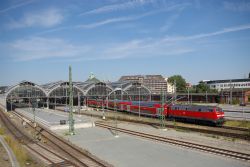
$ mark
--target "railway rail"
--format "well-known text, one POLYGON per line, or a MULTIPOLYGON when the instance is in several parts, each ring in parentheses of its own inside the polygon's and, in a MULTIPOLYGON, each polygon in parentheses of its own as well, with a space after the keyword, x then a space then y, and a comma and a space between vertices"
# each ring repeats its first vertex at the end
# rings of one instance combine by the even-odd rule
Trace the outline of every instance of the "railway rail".
MULTIPOLYGON (((215 128, 225 129, 236 130, 244 132, 249 132, 250 129, 241 127, 226 126, 225 126, 224 125, 220 126, 219 126, 215 128)), ((111 110, 107 110, 106 108, 105 112, 110 112, 111 113, 115 111, 111 110)), ((200 125, 203 127, 210 127, 212 126, 200 125)), ((56 110, 60 111, 64 111, 63 112, 65 111, 59 108, 56 110)), ((124 112, 120 112, 118 113, 125 114, 124 112)), ((172 122, 172 120, 167 120, 170 121, 172 122)), ((128 115, 127 113, 126 115, 128 115)), ((92 116, 94 116, 93 114, 92 116)), ((196 125, 198 125, 197 123, 196 125)))
MULTIPOLYGON (((227 126, 217 127, 201 125, 193 124, 187 124, 179 122, 178 121, 178 125, 175 125, 172 121, 168 120, 170 121, 166 121, 166 127, 169 128, 174 128, 191 131, 216 135, 222 136, 235 138, 239 139, 250 140, 250 129, 246 128, 235 127, 227 126)), ((117 117, 118 120, 123 121, 135 123, 144 124, 154 126, 160 126, 160 122, 155 119, 150 120, 139 119, 136 117, 129 115, 128 114, 129 118, 127 117, 122 117, 124 113, 119 112, 120 116, 117 117)), ((94 117, 102 118, 102 112, 90 112, 86 111, 88 112, 83 112, 80 114, 89 116, 94 117)), ((107 118, 114 119, 114 116, 112 111, 108 111, 109 114, 104 115, 107 118)), ((64 111, 61 109, 56 109, 59 111, 64 111)))
MULTIPOLYGON (((85 152, 77 147, 67 142, 67 141, 60 137, 56 135, 46 128, 44 126, 37 124, 36 129, 35 127, 36 132, 40 134, 48 141, 52 143, 53 143, 53 145, 57 147, 57 149, 66 154, 69 160, 64 162, 60 162, 60 164, 57 164, 50 159, 46 156, 47 157, 40 156, 43 158, 47 161, 51 163, 52 166, 68 166, 68 164, 72 164, 69 166, 82 167, 80 166, 87 167, 111 167, 113 166, 107 163, 108 162, 103 161, 86 151, 85 152)), ((31 139, 27 136, 25 136, 21 130, 15 126, 15 125, 0 109, 0 117, 4 122, 7 126, 10 132, 15 132, 14 136, 21 142, 26 144, 25 145, 29 148, 27 149, 33 150, 39 155, 40 151, 37 152, 31 147, 28 144, 32 143, 32 139, 31 139), (9 129, 10 126, 11 129, 9 129)), ((12 113, 28 124, 31 128, 35 128, 34 127, 31 123, 32 121, 28 118, 14 111, 12 111, 12 113)), ((58 155, 54 155, 54 157, 57 156, 57 160, 61 158, 62 159, 63 157, 58 155)), ((53 152, 51 152, 51 154, 56 154, 53 152)), ((45 149, 44 147, 40 149, 45 149)), ((40 145, 37 147, 41 147, 40 145)))
POLYGON ((47 148, 41 144, 39 143, 34 142, 33 140, 22 132, 1 110, 0 112, 0 117, 3 122, 10 133, 20 142, 24 145, 30 150, 34 153, 38 155, 41 159, 43 159, 45 163, 49 166, 58 166, 65 167, 76 166, 75 164, 69 161, 65 158, 47 148), (42 154, 46 152, 48 154, 42 154))
MULTIPOLYGON (((105 162, 90 154, 89 152, 85 151, 84 151, 69 143, 62 138, 56 135, 49 130, 48 130, 44 127, 42 125, 38 125, 35 129, 35 130, 50 142, 57 147, 57 148, 65 153, 69 159, 73 160, 76 165, 77 163, 77 166, 92 167, 110 167, 113 166, 105 162)), ((29 121, 32 122, 28 118, 21 114, 14 111, 11 111, 21 119, 26 122, 33 128, 33 127, 29 122, 29 121)))
POLYGON ((112 130, 114 130, 131 135, 138 136, 136 137, 141 137, 147 139, 154 140, 160 142, 171 144, 187 148, 189 148, 215 154, 224 156, 237 159, 246 161, 250 162, 250 154, 244 153, 239 152, 225 149, 218 148, 205 145, 198 144, 184 141, 174 139, 146 133, 142 132, 135 131, 122 128, 116 127, 103 123, 99 122, 95 122, 95 125, 99 127, 106 128, 112 130))

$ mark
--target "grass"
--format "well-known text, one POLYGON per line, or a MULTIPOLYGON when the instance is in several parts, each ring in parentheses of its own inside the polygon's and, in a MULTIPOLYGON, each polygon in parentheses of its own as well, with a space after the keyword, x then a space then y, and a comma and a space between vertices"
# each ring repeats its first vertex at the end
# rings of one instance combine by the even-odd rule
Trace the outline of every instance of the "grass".
POLYGON ((250 121, 246 121, 234 120, 227 120, 224 124, 225 126, 240 127, 245 128, 249 128, 250 130, 250 121))
POLYGON ((0 135, 4 135, 5 134, 5 130, 2 128, 0 128, 0 135))
POLYGON ((14 154, 15 154, 18 161, 20 165, 21 166, 23 167, 27 165, 28 164, 32 164, 32 159, 29 157, 27 152, 26 151, 19 142, 18 142, 11 137, 9 136, 5 136, 5 139, 8 144, 12 150, 14 154))

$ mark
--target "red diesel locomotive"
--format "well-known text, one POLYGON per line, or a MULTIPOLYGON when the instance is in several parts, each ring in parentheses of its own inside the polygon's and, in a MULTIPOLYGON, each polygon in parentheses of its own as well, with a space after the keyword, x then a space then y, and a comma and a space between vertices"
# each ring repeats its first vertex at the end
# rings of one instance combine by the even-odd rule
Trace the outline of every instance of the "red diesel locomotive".
MULTIPOLYGON (((203 123, 208 124, 219 125, 223 124, 224 120, 224 112, 219 107, 213 106, 190 105, 175 104, 171 104, 169 105, 165 104, 163 108, 164 108, 163 113, 167 118, 180 120, 192 122, 203 123)), ((87 102, 88 106, 92 107, 114 109, 116 105, 116 110, 139 114, 139 110, 140 111, 140 115, 150 116, 154 117, 158 117, 161 113, 162 109, 162 105, 158 102, 149 102, 127 101, 123 101, 117 100, 115 101, 111 100, 107 102, 108 101, 96 100, 88 100, 87 102)))

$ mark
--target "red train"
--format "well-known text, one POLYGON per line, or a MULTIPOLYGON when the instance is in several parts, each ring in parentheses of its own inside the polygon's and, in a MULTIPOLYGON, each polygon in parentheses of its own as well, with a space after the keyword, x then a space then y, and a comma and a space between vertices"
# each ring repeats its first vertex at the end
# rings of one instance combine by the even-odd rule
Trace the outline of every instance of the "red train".
MULTIPOLYGON (((188 105, 177 104, 173 104, 167 105, 165 104, 163 108, 164 108, 163 113, 167 118, 187 121, 203 123, 208 124, 219 125, 223 124, 224 120, 224 112, 219 107, 213 106, 188 105)), ((158 102, 149 102, 127 101, 121 101, 119 100, 115 101, 111 100, 107 102, 108 101, 96 100, 88 100, 87 102, 88 106, 92 107, 114 109, 115 105, 117 110, 139 114, 139 109, 141 115, 156 117, 157 117, 162 114, 161 113, 162 109, 162 105, 158 102)))

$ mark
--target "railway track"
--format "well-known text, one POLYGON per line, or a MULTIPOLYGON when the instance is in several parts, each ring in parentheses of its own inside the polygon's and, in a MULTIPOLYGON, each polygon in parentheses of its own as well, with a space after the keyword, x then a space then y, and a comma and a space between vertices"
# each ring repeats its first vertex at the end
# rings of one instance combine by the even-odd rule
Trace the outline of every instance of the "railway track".
POLYGON ((193 149, 205 152, 211 153, 228 157, 232 158, 246 161, 250 162, 250 154, 243 153, 230 150, 213 147, 205 145, 198 144, 184 141, 174 139, 160 136, 150 134, 136 131, 134 131, 122 128, 117 128, 113 126, 98 122, 95 122, 95 125, 99 127, 105 128, 113 130, 116 130, 120 132, 135 136, 160 142, 171 144, 191 149, 193 149))
MULTIPOLYGON (((246 140, 250 140, 250 129, 246 128, 234 127, 229 126, 215 127, 202 125, 192 124, 186 124, 179 122, 178 121, 178 125, 174 125, 174 124, 172 121, 168 120, 166 126, 168 128, 188 130, 197 132, 211 134, 228 137, 242 139, 246 140)), ((135 117, 130 115, 130 117, 129 118, 125 117, 122 117, 124 113, 118 113, 120 114, 117 119, 121 121, 143 124, 154 126, 160 126, 160 125, 159 121, 154 121, 157 119, 152 119, 152 121, 140 119, 139 120, 135 117)), ((102 113, 89 113, 85 112, 87 113, 80 113, 83 115, 91 116, 95 117, 102 118, 102 113)), ((106 118, 114 119, 114 114, 113 116, 111 111, 108 116, 106 113, 106 118)), ((57 109, 58 111, 62 111, 63 110, 57 109)), ((126 114, 124 114, 124 115, 128 115, 126 114)))
POLYGON ((48 166, 55 166, 65 167, 76 166, 75 164, 69 161, 65 158, 54 152, 49 149, 41 144, 34 142, 31 138, 26 135, 1 111, 0 112, 0 117, 2 121, 5 125, 9 132, 20 142, 29 150, 34 154, 36 154, 39 158, 43 160, 44 163, 48 166))
MULTIPOLYGON (((44 127, 40 125, 38 126, 37 126, 35 130, 40 134, 47 140, 53 144, 55 146, 61 151, 65 153, 69 159, 73 160, 74 163, 78 165, 75 166, 94 167, 110 167, 111 165, 103 161, 92 155, 88 152, 84 151, 69 143, 62 138, 56 135, 49 130, 48 130, 44 127)), ((27 118, 19 113, 13 111, 14 114, 27 123, 30 127, 34 128, 30 123, 31 121, 27 118)))
POLYGON ((236 130, 246 132, 250 132, 250 129, 248 128, 238 127, 226 126, 222 126, 221 128, 233 130, 236 130))

